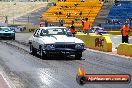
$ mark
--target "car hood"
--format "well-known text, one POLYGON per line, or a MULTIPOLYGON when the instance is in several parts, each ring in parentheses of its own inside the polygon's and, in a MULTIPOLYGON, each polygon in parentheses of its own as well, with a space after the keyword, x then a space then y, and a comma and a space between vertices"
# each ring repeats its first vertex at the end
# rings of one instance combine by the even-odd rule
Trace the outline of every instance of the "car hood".
POLYGON ((0 33, 15 33, 12 31, 8 31, 4 30, 6 31, 0 31, 0 33))
POLYGON ((59 44, 64 43, 85 43, 83 41, 75 37, 69 37, 65 35, 54 35, 50 36, 48 38, 48 36, 40 38, 45 42, 43 43, 49 44, 54 43, 58 44, 59 42, 59 44))

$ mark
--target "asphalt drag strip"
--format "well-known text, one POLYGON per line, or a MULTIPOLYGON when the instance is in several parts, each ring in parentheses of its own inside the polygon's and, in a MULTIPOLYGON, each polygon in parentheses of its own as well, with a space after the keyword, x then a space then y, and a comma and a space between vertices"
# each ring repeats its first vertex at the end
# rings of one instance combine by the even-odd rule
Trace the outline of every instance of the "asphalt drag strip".
MULTIPOLYGON (((3 64, 2 66, 8 67, 8 71, 9 69, 12 74, 15 74, 18 79, 17 81, 13 82, 17 87, 18 88, 130 88, 132 87, 132 83, 128 84, 87 84, 83 86, 80 86, 76 81, 77 68, 81 66, 84 67, 87 73, 90 74, 99 74, 122 73, 130 73, 128 74, 132 75, 132 60, 130 59, 121 58, 114 56, 107 55, 89 51, 88 50, 83 53, 83 57, 81 57, 85 60, 75 60, 71 58, 67 58, 60 60, 55 59, 51 60, 50 59, 50 58, 46 60, 41 60, 39 57, 30 55, 28 46, 23 45, 12 41, 3 41, 1 42, 0 43, 0 61, 3 61, 4 66, 3 64), (18 84, 17 82, 18 80, 18 84)), ((13 76, 11 80, 14 81, 13 76)))

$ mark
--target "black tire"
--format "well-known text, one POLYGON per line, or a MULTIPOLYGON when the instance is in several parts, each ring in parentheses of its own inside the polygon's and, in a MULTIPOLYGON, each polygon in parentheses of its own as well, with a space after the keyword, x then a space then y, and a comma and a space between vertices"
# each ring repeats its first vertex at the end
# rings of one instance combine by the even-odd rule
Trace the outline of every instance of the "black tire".
POLYGON ((42 59, 46 59, 47 57, 48 56, 44 53, 42 48, 40 46, 39 54, 40 52, 40 58, 42 59))
POLYGON ((75 59, 77 60, 81 60, 82 58, 81 59, 82 55, 82 52, 77 53, 75 55, 75 59))
POLYGON ((12 40, 15 40, 15 37, 13 37, 12 40))
POLYGON ((32 44, 30 44, 30 54, 35 55, 37 54, 37 50, 34 48, 32 44))

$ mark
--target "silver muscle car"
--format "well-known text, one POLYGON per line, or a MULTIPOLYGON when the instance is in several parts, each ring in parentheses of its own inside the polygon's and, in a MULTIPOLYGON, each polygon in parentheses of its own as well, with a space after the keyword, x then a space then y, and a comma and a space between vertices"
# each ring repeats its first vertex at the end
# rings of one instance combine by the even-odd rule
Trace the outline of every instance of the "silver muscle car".
POLYGON ((29 38, 30 49, 30 53, 34 55, 38 54, 40 55, 42 59, 46 59, 47 57, 47 55, 54 54, 58 53, 56 54, 59 55, 57 54, 70 55, 75 55, 75 59, 81 59, 82 55, 82 53, 85 49, 84 48, 84 42, 81 40, 75 37, 73 37, 72 33, 65 27, 41 27, 35 31, 33 35, 29 38))

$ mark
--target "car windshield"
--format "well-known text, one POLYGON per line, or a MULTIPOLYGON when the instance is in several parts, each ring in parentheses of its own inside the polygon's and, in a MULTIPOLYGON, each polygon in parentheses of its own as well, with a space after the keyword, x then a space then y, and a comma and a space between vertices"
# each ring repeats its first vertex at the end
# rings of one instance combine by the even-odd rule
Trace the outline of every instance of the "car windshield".
POLYGON ((11 31, 11 29, 7 27, 3 27, 5 28, 0 28, 0 31, 5 31, 6 30, 11 31))
POLYGON ((47 29, 44 29, 42 30, 40 35, 42 36, 53 35, 65 35, 70 32, 68 29, 64 28, 51 28, 47 29))

